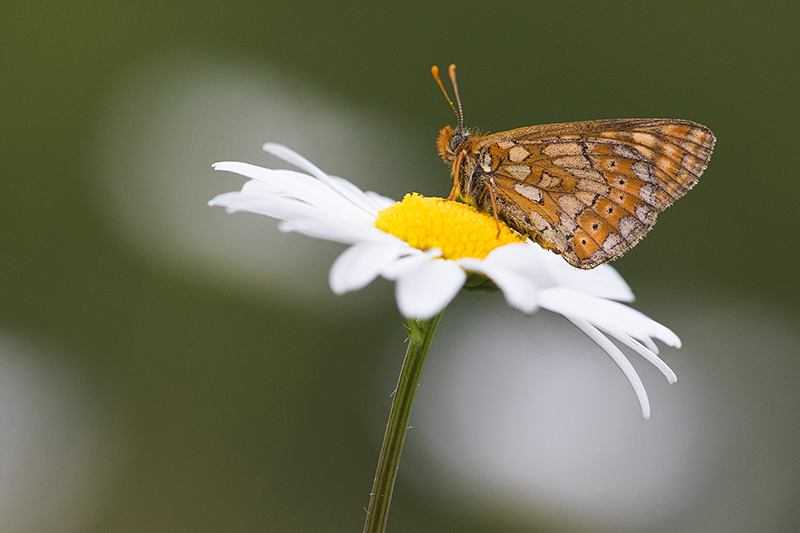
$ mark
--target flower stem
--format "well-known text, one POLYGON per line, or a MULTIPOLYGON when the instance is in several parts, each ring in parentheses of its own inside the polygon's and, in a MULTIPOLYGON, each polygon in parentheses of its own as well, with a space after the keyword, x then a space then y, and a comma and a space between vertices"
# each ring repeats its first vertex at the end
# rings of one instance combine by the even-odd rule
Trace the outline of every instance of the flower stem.
POLYGON ((422 320, 408 319, 407 331, 409 336, 408 347, 395 394, 385 434, 371 495, 363 533, 384 533, 386 525, 394 486, 403 445, 408 427, 411 410, 429 348, 444 311, 443 309, 439 314, 429 319, 422 320))

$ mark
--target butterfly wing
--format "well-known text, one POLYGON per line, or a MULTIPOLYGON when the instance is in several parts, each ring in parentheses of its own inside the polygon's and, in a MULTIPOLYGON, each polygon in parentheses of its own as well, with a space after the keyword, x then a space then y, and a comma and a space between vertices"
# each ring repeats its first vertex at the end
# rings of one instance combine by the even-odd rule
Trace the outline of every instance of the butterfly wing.
POLYGON ((573 266, 590 269, 617 257, 632 247, 655 223, 656 215, 693 187, 709 161, 715 139, 709 128, 689 121, 662 119, 620 119, 546 125, 518 129, 481 138, 475 147, 476 172, 495 197, 498 217, 548 249, 561 254, 573 266))

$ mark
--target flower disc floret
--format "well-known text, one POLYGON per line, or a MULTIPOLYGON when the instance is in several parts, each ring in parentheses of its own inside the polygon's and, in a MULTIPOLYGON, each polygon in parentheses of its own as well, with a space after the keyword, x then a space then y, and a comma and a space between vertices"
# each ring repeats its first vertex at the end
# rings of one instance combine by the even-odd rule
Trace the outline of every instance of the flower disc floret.
POLYGON ((434 248, 441 249, 443 259, 477 258, 482 260, 494 249, 507 244, 526 241, 500 221, 498 234, 498 222, 490 215, 480 212, 473 207, 465 204, 433 197, 425 197, 416 193, 406 194, 403 200, 379 212, 375 224, 376 228, 400 238, 415 248, 425 251, 434 248))

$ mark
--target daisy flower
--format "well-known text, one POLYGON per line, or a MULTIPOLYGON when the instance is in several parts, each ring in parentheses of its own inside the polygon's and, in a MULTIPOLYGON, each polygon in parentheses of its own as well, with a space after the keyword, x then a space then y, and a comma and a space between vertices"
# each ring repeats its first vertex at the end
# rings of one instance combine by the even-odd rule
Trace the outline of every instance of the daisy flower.
POLYGON ((214 163, 214 169, 237 173, 249 178, 240 191, 221 194, 210 201, 208 205, 225 207, 228 212, 247 211, 282 220, 278 228, 351 245, 333 263, 328 281, 335 294, 361 289, 380 276, 395 282, 397 306, 403 315, 414 319, 428 319, 440 313, 464 286, 498 287, 509 305, 529 315, 541 307, 563 315, 601 347, 622 370, 638 399, 644 420, 650 417, 650 406, 644 386, 627 358, 608 335, 634 350, 659 369, 672 384, 677 379, 673 371, 659 358, 655 338, 670 346, 680 347, 680 340, 671 330, 620 302, 631 302, 635 297, 622 277, 607 263, 589 271, 576 269, 554 254, 523 238, 501 223, 499 237, 495 218, 464 204, 409 194, 400 203, 373 192, 365 192, 340 177, 328 175, 297 153, 281 145, 269 143, 262 148, 305 172, 274 170, 239 162, 214 163))
POLYGON ((628 359, 608 335, 634 350, 659 369, 672 384, 677 379, 673 372, 659 357, 655 339, 679 348, 680 340, 671 330, 620 302, 633 301, 633 293, 615 269, 605 264, 589 271, 575 269, 559 257, 539 247, 486 214, 464 204, 409 193, 400 203, 373 192, 364 192, 346 180, 325 173, 303 157, 281 145, 269 143, 262 148, 303 171, 270 170, 241 162, 216 162, 214 169, 237 173, 249 178, 240 191, 221 194, 208 203, 226 208, 228 212, 249 211, 281 220, 279 229, 352 245, 335 260, 328 279, 335 294, 361 289, 380 276, 395 282, 397 306, 408 319, 408 348, 393 401, 369 503, 364 533, 384 533, 399 461, 424 362, 444 309, 462 288, 501 291, 509 305, 529 315, 541 307, 563 315, 601 347, 621 369, 636 394, 644 420, 650 417, 650 406, 644 386, 628 359))

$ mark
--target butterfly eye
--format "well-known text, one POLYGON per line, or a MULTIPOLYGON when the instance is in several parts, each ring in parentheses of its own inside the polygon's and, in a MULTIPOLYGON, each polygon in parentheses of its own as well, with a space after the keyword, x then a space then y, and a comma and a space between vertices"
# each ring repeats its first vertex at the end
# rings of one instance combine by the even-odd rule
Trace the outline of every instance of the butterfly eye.
POLYGON ((449 148, 451 152, 456 152, 460 146, 464 143, 468 136, 468 134, 457 131, 455 131, 450 141, 449 148))

